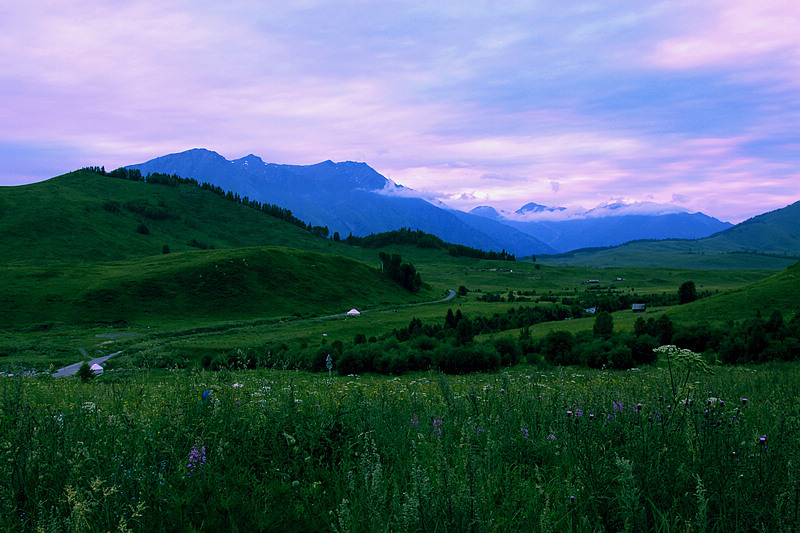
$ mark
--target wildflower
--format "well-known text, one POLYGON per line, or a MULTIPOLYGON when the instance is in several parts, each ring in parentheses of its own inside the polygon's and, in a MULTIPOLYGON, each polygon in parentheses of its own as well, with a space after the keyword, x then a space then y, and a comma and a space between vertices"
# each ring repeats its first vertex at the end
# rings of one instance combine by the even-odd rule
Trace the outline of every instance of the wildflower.
POLYGON ((201 405, 207 401, 209 401, 211 398, 212 392, 211 390, 207 390, 205 391, 204 391, 202 396, 203 400, 201 403, 201 405))
POLYGON ((526 440, 527 439, 529 438, 529 433, 528 429, 524 428, 520 428, 520 430, 526 440))
POLYGON ((759 442, 763 444, 766 442, 766 435, 763 435, 763 436, 759 438, 759 442))
POLYGON ((433 430, 437 435, 441 436, 442 432, 441 428, 442 424, 443 421, 439 419, 435 419, 433 422, 433 430))
POLYGON ((642 407, 643 407, 641 403, 637 403, 636 407, 637 411, 642 409, 642 407))
POLYGON ((746 398, 742 398, 741 401, 743 405, 746 405, 748 401, 748 399, 746 398))
POLYGON ((193 475, 194 473, 198 471, 202 473, 204 470, 204 466, 206 459, 205 450, 205 446, 198 447, 195 443, 189 455, 189 461, 187 467, 189 476, 193 475))
POLYGON ((547 440, 551 441, 556 439, 556 436, 554 434, 550 434, 547 436, 547 440))
POLYGON ((417 417, 416 416, 412 418, 411 418, 410 422, 412 426, 417 427, 418 427, 419 422, 417 417))

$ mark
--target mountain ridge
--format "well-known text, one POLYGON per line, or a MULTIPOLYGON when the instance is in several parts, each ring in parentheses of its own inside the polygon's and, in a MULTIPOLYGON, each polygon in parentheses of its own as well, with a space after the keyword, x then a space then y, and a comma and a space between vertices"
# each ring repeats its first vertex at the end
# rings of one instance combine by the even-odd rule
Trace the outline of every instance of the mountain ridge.
MULTIPOLYGON (((331 233, 337 232, 343 237, 350 233, 361 236, 409 227, 433 234, 446 241, 485 250, 507 251, 516 255, 551 253, 555 250, 538 239, 513 228, 492 225, 494 236, 466 222, 450 210, 443 209, 415 196, 403 194, 407 189, 384 177, 365 163, 355 162, 334 163, 329 160, 311 165, 292 165, 265 163, 255 155, 229 161, 215 152, 203 149, 195 149, 165 156, 125 168, 140 170, 144 174, 156 172, 173 174, 203 182, 208 182, 252 199, 285 207, 298 217, 312 224, 328 227, 331 233)), ((472 221, 481 226, 482 221, 472 221)))
POLYGON ((294 165, 270 163, 253 154, 229 161, 218 153, 201 147, 168 155, 126 167, 139 169, 143 174, 155 172, 173 174, 211 183, 249 198, 287 208, 300 218, 313 224, 328 227, 333 234, 362 236, 409 227, 433 234, 447 241, 485 250, 505 250, 518 256, 550 254, 592 246, 610 246, 637 239, 666 238, 701 238, 731 226, 701 213, 669 213, 656 215, 636 214, 639 218, 625 218, 626 204, 604 206, 585 212, 594 215, 614 211, 615 217, 593 216, 581 219, 568 218, 569 212, 565 207, 549 207, 531 201, 513 213, 519 216, 549 214, 565 220, 515 220, 489 206, 480 207, 468 212, 432 204, 409 189, 383 176, 366 163, 349 161, 335 163, 329 160, 310 165, 294 165))

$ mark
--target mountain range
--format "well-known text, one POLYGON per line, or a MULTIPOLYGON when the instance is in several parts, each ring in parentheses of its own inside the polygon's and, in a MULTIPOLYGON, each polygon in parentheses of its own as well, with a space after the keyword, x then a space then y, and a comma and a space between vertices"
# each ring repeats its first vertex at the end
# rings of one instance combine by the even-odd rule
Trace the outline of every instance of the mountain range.
POLYGON ((434 234, 447 241, 485 250, 505 250, 520 257, 563 252, 579 248, 611 246, 638 239, 701 238, 729 228, 730 224, 700 213, 688 213, 674 208, 646 209, 646 204, 613 204, 581 213, 569 212, 564 207, 547 207, 531 201, 512 214, 502 213, 489 206, 478 207, 468 213, 426 201, 411 190, 388 179, 364 163, 326 161, 311 165, 292 165, 267 163, 253 154, 230 161, 218 153, 204 149, 193 149, 184 152, 162 156, 127 168, 139 169, 143 174, 162 173, 207 182, 250 199, 290 209, 295 216, 313 225, 327 226, 332 234, 336 231, 343 238, 350 234, 360 236, 407 227, 434 234))

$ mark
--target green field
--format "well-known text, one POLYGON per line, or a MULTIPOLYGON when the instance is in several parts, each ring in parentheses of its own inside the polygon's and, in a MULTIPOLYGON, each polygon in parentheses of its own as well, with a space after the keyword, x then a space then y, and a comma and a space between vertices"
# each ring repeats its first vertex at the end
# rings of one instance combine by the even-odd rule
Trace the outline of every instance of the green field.
POLYGON ((109 372, 91 382, 16 377, 0 379, 0 528, 10 531, 714 531, 793 531, 797 526, 800 466, 799 370, 797 364, 760 367, 720 367, 712 374, 680 372, 674 387, 665 363, 638 371, 608 372, 577 368, 557 370, 525 365, 503 373, 448 377, 428 372, 392 379, 279 371, 207 372, 193 370, 166 372, 109 372))

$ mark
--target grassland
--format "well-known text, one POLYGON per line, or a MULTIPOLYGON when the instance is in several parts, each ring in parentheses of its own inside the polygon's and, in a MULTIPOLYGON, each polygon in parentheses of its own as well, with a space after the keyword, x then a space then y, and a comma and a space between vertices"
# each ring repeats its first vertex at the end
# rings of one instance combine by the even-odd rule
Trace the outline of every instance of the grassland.
POLYGON ((342 377, 282 371, 216 372, 188 371, 130 373, 110 372, 90 382, 15 377, 0 380, 0 529, 12 531, 521 531, 791 531, 796 529, 800 472, 798 365, 717 368, 715 374, 682 374, 675 389, 666 365, 628 372, 606 372, 584 369, 554 370, 524 365, 505 373, 449 377, 425 372, 400 378, 342 377))

